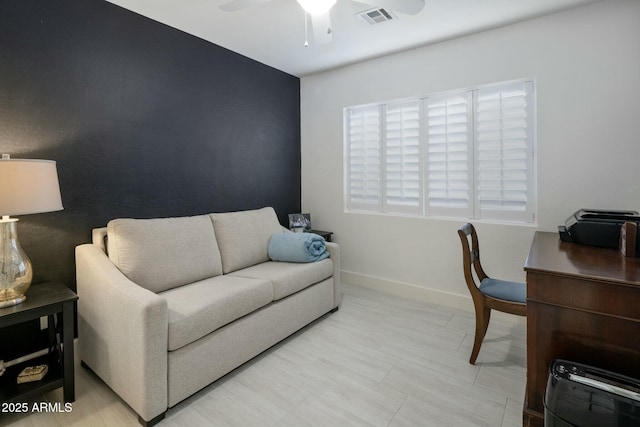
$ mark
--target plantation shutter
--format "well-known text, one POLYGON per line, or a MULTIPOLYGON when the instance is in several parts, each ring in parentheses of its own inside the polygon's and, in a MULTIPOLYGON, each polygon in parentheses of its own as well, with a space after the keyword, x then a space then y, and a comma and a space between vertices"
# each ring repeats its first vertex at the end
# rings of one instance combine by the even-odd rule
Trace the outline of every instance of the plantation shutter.
POLYGON ((462 217, 471 217, 473 213, 473 199, 472 195, 473 183, 473 159, 472 140, 473 136, 471 114, 472 99, 470 92, 464 91, 425 99, 426 128, 427 138, 427 173, 426 177, 427 189, 427 214, 432 215, 440 215, 462 217))
POLYGON ((517 83, 475 90, 476 168, 476 205, 475 218, 485 218, 533 222, 533 82, 519 82, 517 83))
POLYGON ((389 212, 419 214, 422 212, 422 188, 420 142, 420 100, 387 105, 385 111, 384 187, 385 193, 383 211, 389 212))
POLYGON ((345 108, 345 199, 347 210, 417 215, 527 222, 535 222, 535 95, 533 81, 518 81, 444 93, 420 99, 406 100, 372 106, 345 108))
POLYGON ((381 108, 376 106, 349 109, 346 113, 347 131, 345 137, 346 141, 347 173, 347 204, 349 209, 379 211, 381 206, 381 139, 382 135, 381 126, 381 108))

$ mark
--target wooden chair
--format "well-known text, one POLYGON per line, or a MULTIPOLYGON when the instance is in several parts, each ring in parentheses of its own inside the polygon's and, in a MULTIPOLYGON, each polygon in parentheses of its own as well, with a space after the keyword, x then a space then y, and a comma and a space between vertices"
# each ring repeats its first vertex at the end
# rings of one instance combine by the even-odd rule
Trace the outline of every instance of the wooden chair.
POLYGON ((469 362, 474 365, 479 352, 482 342, 488 328, 491 313, 492 309, 520 316, 526 316, 526 287, 524 283, 511 282, 488 277, 481 266, 478 239, 474 226, 468 223, 458 230, 463 249, 463 266, 465 279, 474 303, 476 318, 474 345, 469 362), (472 265, 479 283, 476 283, 472 270, 472 265), (471 241, 471 249, 469 245, 469 237, 471 241))

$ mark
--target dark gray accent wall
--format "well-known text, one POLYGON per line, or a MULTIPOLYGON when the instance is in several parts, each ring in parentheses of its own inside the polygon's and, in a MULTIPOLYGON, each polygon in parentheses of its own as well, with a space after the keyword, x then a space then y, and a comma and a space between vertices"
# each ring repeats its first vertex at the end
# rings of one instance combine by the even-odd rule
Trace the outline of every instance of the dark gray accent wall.
POLYGON ((74 246, 90 241, 91 228, 104 226, 110 218, 123 217, 160 217, 189 215, 273 206, 284 225, 288 213, 300 211, 300 144, 299 79, 187 34, 101 0, 1 0, 0 5, 0 152, 19 158, 37 158, 57 160, 64 211, 18 217, 20 241, 33 262, 35 274, 34 282, 62 281, 75 290, 74 246))

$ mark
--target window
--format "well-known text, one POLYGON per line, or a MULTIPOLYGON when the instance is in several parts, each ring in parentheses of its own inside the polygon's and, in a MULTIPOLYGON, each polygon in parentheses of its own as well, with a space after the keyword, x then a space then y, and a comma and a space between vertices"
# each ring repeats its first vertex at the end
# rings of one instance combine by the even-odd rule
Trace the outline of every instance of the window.
POLYGON ((381 211, 380 199, 381 186, 381 107, 376 107, 352 109, 347 111, 349 124, 347 133, 349 166, 348 177, 348 193, 349 205, 351 209, 381 211))
POLYGON ((421 155, 420 148, 420 110, 418 100, 404 103, 387 105, 384 111, 385 132, 383 157, 384 177, 384 196, 383 211, 390 212, 409 213, 420 214, 422 207, 422 184, 420 162, 421 155))
POLYGON ((533 81, 521 81, 466 90, 455 91, 422 98, 369 106, 346 108, 345 113, 345 197, 348 210, 420 215, 533 222, 535 198, 534 187, 534 102, 533 81))

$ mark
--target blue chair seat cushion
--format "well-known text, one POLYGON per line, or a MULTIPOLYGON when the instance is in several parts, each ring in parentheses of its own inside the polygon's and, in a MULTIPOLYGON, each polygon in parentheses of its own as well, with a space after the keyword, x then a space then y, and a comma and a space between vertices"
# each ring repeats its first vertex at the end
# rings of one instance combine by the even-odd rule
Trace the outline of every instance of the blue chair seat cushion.
POLYGON ((480 283, 479 290, 484 294, 499 299, 513 302, 526 303, 526 286, 524 283, 514 282, 491 278, 486 278, 480 283))

